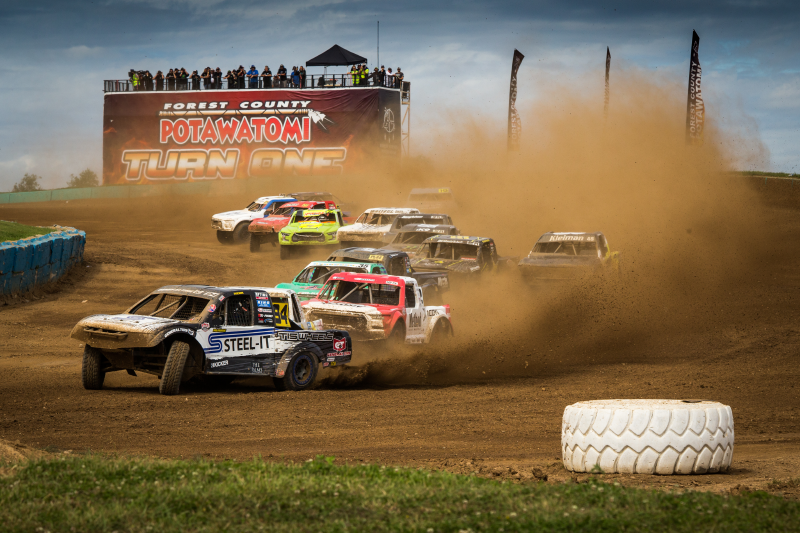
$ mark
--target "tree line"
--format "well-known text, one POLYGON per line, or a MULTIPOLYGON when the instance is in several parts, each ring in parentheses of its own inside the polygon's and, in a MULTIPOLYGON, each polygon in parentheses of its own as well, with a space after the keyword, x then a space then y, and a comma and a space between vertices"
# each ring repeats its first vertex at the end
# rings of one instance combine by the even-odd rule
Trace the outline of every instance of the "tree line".
MULTIPOLYGON (((67 188, 79 188, 100 186, 100 182, 96 173, 90 169, 87 168, 77 175, 71 174, 67 184, 67 188)), ((31 173, 25 173, 22 179, 13 186, 12 192, 27 192, 43 190, 39 182, 42 178, 38 175, 31 173)))

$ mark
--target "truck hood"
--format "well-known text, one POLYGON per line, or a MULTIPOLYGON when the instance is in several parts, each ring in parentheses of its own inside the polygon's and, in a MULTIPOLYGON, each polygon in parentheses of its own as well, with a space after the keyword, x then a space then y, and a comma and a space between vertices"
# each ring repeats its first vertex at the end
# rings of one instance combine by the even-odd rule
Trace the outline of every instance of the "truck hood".
POLYGON ((257 218, 251 222, 251 226, 278 226, 282 227, 288 224, 290 218, 283 216, 271 216, 264 218, 257 218))
POLYGON ((339 232, 349 235, 382 235, 391 229, 391 224, 383 225, 376 225, 359 223, 340 228, 339 232))
POLYGON ((306 311, 315 310, 323 310, 329 312, 334 312, 345 315, 367 315, 368 318, 381 318, 383 314, 395 308, 394 306, 376 306, 368 304, 355 304, 343 302, 336 302, 328 301, 315 300, 305 303, 303 307, 306 311), (384 313, 380 308, 384 308, 384 313))
POLYGON ((200 324, 191 324, 172 319, 124 314, 116 315, 93 315, 85 318, 78 322, 71 332, 71 338, 84 342, 94 347, 109 349, 116 348, 147 347, 155 345, 174 329, 193 336, 200 324))
POLYGON ((480 268, 476 260, 470 259, 449 260, 428 258, 424 258, 412 262, 412 268, 416 270, 425 271, 447 271, 463 273, 479 272, 480 268))
POLYGON ((324 223, 314 222, 305 222, 301 223, 295 224, 284 227, 284 231, 290 232, 305 231, 314 230, 322 232, 327 232, 336 231, 337 227, 335 224, 324 223))
POLYGON ((590 268, 600 264, 601 260, 595 256, 568 256, 561 254, 540 254, 530 254, 519 262, 519 266, 528 268, 539 267, 553 267, 576 268, 590 268))
POLYGON ((253 212, 246 210, 238 210, 220 213, 213 215, 212 219, 223 221, 238 220, 245 218, 249 219, 259 215, 261 212, 253 212))

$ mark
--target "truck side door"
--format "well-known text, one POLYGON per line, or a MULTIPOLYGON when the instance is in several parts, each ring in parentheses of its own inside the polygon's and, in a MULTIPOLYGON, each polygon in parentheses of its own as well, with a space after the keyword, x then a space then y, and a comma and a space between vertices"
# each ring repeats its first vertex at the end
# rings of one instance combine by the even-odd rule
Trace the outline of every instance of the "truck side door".
POLYGON ((252 357, 267 353, 269 349, 269 340, 273 334, 273 324, 271 308, 258 307, 257 300, 266 302, 265 306, 269 306, 269 299, 266 293, 247 291, 240 291, 227 298, 220 304, 224 306, 224 322, 221 328, 214 329, 208 338, 209 348, 206 348, 207 370, 213 373, 260 373, 260 363, 252 357))
POLYGON ((421 291, 418 291, 415 284, 407 283, 405 287, 406 334, 407 342, 416 343, 423 342, 425 330, 425 312, 422 306, 422 300, 421 291))

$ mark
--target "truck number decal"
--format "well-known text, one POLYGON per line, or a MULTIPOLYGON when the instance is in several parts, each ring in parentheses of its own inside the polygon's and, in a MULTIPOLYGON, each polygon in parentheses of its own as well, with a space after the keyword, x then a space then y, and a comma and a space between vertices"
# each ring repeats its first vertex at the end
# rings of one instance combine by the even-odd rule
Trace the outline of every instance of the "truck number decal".
POLYGON ((290 327, 288 312, 288 303, 273 303, 273 310, 274 314, 275 326, 280 327, 290 327))

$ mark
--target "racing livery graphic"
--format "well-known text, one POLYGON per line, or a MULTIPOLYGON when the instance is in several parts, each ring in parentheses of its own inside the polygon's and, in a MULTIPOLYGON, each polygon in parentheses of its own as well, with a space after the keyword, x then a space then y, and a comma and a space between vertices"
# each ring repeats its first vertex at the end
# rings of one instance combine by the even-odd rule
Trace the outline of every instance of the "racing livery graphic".
POLYGON ((384 133, 388 113, 393 117, 399 110, 399 92, 378 88, 369 91, 295 90, 204 91, 109 93, 104 96, 104 184, 128 184, 227 179, 283 175, 319 176, 340 174, 348 167, 370 161, 381 155, 400 153, 399 137, 389 143, 399 145, 387 151, 384 133))
POLYGON ((82 378, 85 389, 102 389, 106 373, 124 370, 134 376, 139 372, 157 375, 161 380, 159 389, 162 394, 173 395, 179 392, 181 384, 196 378, 231 380, 238 376, 261 375, 271 377, 277 390, 303 390, 314 385, 320 364, 325 367, 349 362, 352 354, 351 341, 347 330, 322 330, 322 321, 307 321, 296 294, 292 290, 255 287, 216 287, 200 285, 176 285, 159 288, 120 315, 91 315, 78 322, 70 336, 84 343, 82 378))

